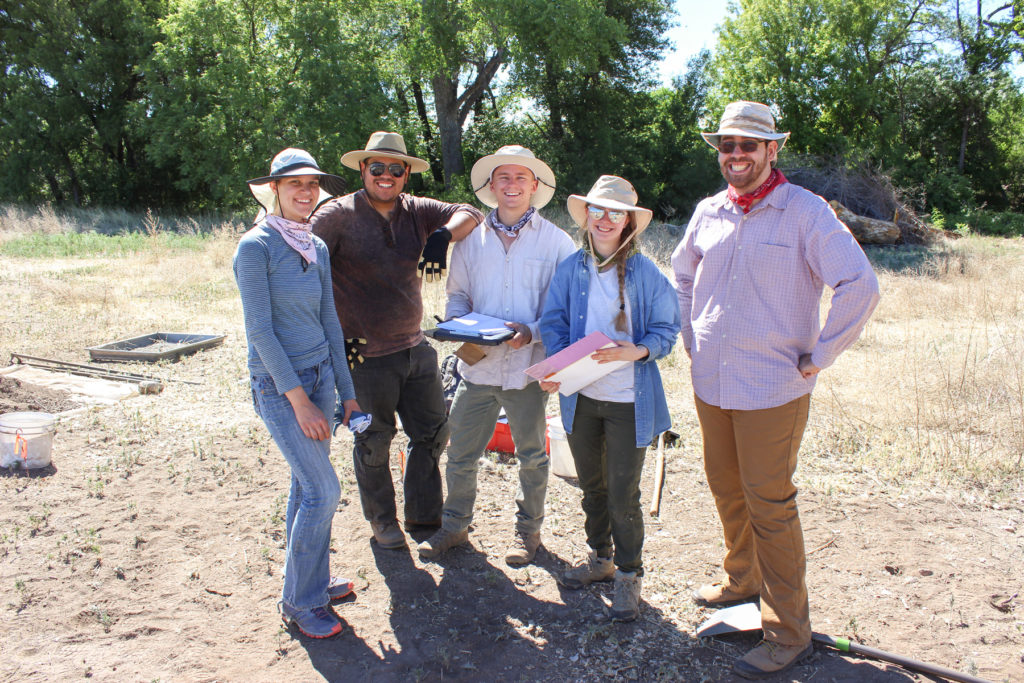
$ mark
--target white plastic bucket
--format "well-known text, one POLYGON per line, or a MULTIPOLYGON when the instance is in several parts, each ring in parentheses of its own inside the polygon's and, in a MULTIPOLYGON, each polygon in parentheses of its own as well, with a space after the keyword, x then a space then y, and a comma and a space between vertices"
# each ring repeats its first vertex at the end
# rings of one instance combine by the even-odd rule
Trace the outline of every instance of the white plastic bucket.
POLYGON ((51 462, 52 443, 55 430, 55 417, 51 414, 43 412, 14 412, 0 415, 0 467, 34 469, 48 466, 51 462))
POLYGON ((577 478, 577 472, 561 421, 560 416, 547 419, 547 430, 550 464, 550 470, 553 474, 566 478, 577 478))

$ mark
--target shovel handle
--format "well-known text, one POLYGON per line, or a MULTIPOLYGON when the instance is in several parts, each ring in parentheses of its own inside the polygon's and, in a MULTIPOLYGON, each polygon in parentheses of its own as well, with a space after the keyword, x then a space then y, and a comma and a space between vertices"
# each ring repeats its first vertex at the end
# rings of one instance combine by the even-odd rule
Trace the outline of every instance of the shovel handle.
POLYGON ((991 683, 990 681, 943 667, 863 645, 847 639, 833 637, 818 633, 812 633, 812 640, 842 651, 865 656, 899 665, 909 669, 955 681, 966 683, 991 683))
POLYGON ((664 432, 658 435, 657 446, 657 458, 655 470, 655 480, 650 511, 651 516, 659 516, 660 510, 660 505, 664 480, 665 468, 665 457, 664 448, 665 436, 664 432))

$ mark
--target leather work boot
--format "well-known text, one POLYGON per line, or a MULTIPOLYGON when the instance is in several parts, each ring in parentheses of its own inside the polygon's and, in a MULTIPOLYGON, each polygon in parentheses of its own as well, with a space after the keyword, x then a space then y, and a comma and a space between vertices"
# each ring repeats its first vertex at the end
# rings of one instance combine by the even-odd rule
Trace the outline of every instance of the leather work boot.
POLYGON ((467 542, 468 540, 468 530, 454 531, 441 528, 428 539, 418 545, 417 549, 421 560, 434 559, 438 557, 449 549, 467 542))
POLYGON ((595 550, 591 550, 586 561, 564 572, 558 580, 565 587, 571 589, 579 589, 596 581, 606 581, 612 578, 615 572, 615 568, 611 558, 606 558, 598 556, 595 550))
POLYGON ((372 522, 371 526, 374 538, 379 546, 386 549, 399 549, 407 546, 407 539, 395 520, 390 522, 372 522))
POLYGON ((694 590, 692 595, 694 602, 707 606, 719 606, 735 602, 740 602, 755 597, 759 596, 759 591, 755 589, 749 592, 742 592, 734 590, 724 583, 717 582, 712 584, 705 584, 694 590))
POLYGON ((612 621, 621 622, 627 622, 634 621, 639 615, 639 601, 642 584, 642 577, 635 572, 624 572, 616 570, 614 576, 614 594, 610 614, 612 621))
POLYGON ((517 531, 511 544, 506 553, 505 558, 506 563, 510 565, 524 565, 534 560, 537 551, 541 544, 541 536, 539 531, 531 533, 521 532, 517 531))
POLYGON ((805 645, 786 645, 766 640, 762 640, 759 645, 750 651, 743 657, 734 663, 733 670, 737 675, 749 679, 760 679, 770 677, 789 668, 795 664, 813 653, 813 644, 809 643, 805 645))

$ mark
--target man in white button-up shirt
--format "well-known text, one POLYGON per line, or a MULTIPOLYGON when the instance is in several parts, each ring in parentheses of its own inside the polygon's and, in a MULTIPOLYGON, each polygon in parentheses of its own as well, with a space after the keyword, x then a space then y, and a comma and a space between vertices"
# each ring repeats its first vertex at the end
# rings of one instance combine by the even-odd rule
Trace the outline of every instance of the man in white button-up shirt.
POLYGON ((570 236, 536 212, 552 198, 556 181, 550 168, 527 148, 511 145, 478 160, 471 172, 471 182, 480 201, 494 209, 486 218, 485 227, 454 247, 448 277, 446 319, 474 312, 504 319, 516 335, 501 345, 484 347, 486 356, 472 365, 460 360, 458 369, 463 379, 453 401, 449 421, 451 434, 446 472, 447 492, 440 530, 417 548, 422 559, 433 559, 450 548, 466 542, 476 495, 478 462, 495 429, 500 409, 504 409, 516 448, 520 484, 516 499, 517 507, 515 533, 505 560, 512 565, 531 563, 540 544, 549 467, 545 444, 547 395, 523 371, 545 357, 538 326, 549 285, 558 264, 576 250, 570 236))

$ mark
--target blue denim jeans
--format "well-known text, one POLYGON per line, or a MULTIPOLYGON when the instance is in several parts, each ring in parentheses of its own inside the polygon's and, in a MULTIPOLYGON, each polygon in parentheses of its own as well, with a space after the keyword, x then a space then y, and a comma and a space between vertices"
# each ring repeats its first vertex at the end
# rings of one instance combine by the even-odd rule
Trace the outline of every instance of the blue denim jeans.
MULTIPOLYGON (((292 608, 309 609, 326 605, 329 601, 327 590, 330 577, 329 554, 332 521, 340 498, 339 481, 330 460, 330 440, 316 441, 305 436, 295 417, 294 411, 286 396, 279 394, 270 374, 253 374, 251 379, 255 408, 291 468, 291 484, 286 516, 286 539, 287 543, 284 586, 281 599, 292 608)), ((336 395, 332 364, 329 359, 315 366, 299 371, 298 377, 309 398, 329 419, 333 413, 336 395)))
POLYGON ((549 458, 545 448, 546 408, 548 394, 540 389, 539 384, 532 382, 520 390, 504 390, 500 387, 473 383, 463 380, 456 393, 449 418, 451 434, 446 471, 447 495, 444 505, 442 521, 444 528, 455 531, 466 529, 471 523, 477 488, 478 461, 494 432, 500 409, 505 409, 519 464, 519 487, 516 497, 516 531, 523 533, 538 532, 543 524, 549 467, 549 458))

